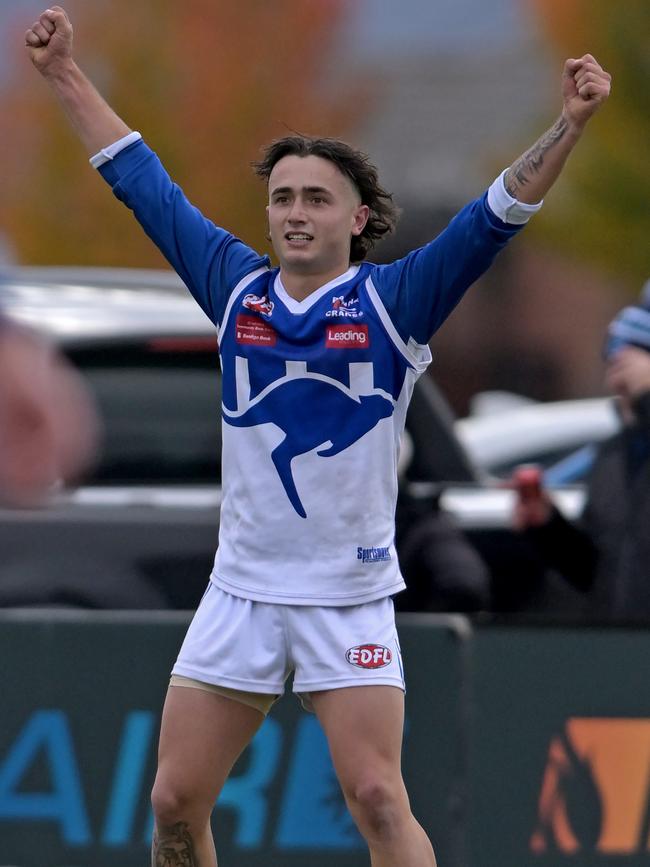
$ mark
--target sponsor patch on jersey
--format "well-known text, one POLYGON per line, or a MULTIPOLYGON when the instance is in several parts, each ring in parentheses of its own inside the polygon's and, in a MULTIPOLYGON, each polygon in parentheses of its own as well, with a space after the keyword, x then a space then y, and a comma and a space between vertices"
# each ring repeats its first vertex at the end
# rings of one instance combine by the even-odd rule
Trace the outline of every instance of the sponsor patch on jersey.
POLYGON ((272 346, 276 346, 277 334, 271 325, 257 317, 239 313, 236 319, 236 342, 240 344, 272 346))
POLYGON ((334 296, 331 302, 332 308, 325 313, 326 317, 358 318, 363 316, 363 311, 358 310, 359 298, 355 297, 345 300, 344 296, 334 296))
POLYGON ((365 669, 375 669, 387 666, 392 662, 392 651, 387 647, 377 644, 364 644, 348 649, 346 653, 346 661, 352 665, 365 669))
POLYGON ((270 318, 274 308, 274 303, 268 299, 266 295, 261 297, 254 294, 246 294, 242 301, 242 305, 246 308, 270 318))
POLYGON ((368 348, 370 345, 370 339, 367 325, 346 324, 326 325, 326 348, 338 348, 342 349, 357 348, 368 348))
POLYGON ((357 559, 362 561, 362 563, 368 563, 388 561, 391 560, 390 550, 389 547, 368 547, 370 548, 357 547, 357 559))

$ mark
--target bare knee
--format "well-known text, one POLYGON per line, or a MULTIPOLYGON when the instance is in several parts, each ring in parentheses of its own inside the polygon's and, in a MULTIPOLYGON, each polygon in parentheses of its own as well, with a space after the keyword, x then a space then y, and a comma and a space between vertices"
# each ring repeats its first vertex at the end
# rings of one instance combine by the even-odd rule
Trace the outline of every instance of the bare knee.
POLYGON ((180 782, 157 776, 151 795, 151 801, 155 820, 158 827, 172 827, 181 822, 195 825, 199 825, 209 820, 213 805, 212 799, 207 800, 180 782))
POLYGON ((393 781, 375 776, 371 776, 357 783, 346 794, 349 805, 361 832, 367 839, 387 841, 399 835, 403 829, 404 823, 410 819, 410 809, 402 781, 393 781))

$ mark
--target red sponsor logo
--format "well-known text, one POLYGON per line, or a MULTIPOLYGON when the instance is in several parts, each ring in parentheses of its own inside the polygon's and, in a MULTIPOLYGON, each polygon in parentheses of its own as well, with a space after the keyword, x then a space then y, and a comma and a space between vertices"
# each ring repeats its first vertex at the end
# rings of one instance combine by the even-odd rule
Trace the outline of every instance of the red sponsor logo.
POLYGON ((370 346, 370 340, 367 325, 336 324, 326 326, 326 348, 340 348, 344 349, 353 348, 366 348, 370 346))
POLYGON ((375 644, 365 644, 348 649, 346 653, 346 660, 351 664, 364 669, 375 669, 387 666, 392 662, 392 651, 387 647, 375 644))
POLYGON ((269 316, 271 316, 274 308, 274 303, 269 300, 267 296, 260 297, 253 294, 247 294, 242 301, 243 306, 256 312, 269 316))
POLYGON ((257 317, 244 314, 238 314, 236 320, 236 342, 240 344, 259 345, 274 346, 276 343, 277 336, 275 331, 272 326, 257 317))

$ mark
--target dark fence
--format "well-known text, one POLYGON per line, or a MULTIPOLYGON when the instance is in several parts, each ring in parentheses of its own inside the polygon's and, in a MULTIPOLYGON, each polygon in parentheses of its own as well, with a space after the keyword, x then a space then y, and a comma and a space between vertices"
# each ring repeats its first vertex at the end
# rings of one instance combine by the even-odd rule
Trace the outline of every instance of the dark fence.
MULTIPOLYGON (((440 867, 506 867, 607 864, 650 865, 650 633, 619 630, 483 627, 475 630, 464 618, 406 615, 399 622, 407 676, 407 731, 404 750, 404 770, 414 811, 435 842, 440 867)), ((148 797, 153 777, 159 717, 169 671, 189 618, 179 614, 48 613, 15 612, 0 613, 0 866, 31 867, 141 867, 148 862, 151 816, 148 797)), ((331 867, 355 867, 369 862, 343 802, 318 722, 289 695, 273 711, 227 782, 213 817, 223 867, 331 867)))

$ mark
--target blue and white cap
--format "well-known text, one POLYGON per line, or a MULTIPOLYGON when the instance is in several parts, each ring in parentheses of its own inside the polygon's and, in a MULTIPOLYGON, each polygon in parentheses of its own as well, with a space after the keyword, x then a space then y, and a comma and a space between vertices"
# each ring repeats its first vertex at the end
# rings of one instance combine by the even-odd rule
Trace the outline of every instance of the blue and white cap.
POLYGON ((640 304, 626 307, 619 313, 609 325, 604 348, 604 359, 609 359, 617 352, 626 346, 634 346, 650 351, 650 280, 645 284, 641 293, 640 304))

